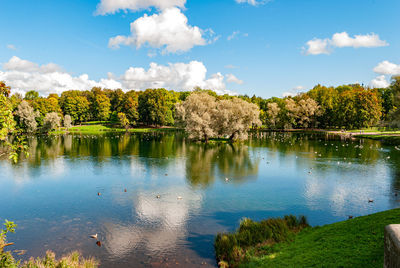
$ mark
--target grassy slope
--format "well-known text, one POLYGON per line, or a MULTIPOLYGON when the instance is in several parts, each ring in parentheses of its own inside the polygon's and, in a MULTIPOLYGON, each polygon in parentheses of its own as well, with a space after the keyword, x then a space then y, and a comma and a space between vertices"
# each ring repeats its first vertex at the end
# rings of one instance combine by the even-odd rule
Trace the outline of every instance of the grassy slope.
POLYGON ((249 263, 241 265, 241 267, 383 267, 384 239, 384 227, 389 224, 400 223, 400 209, 394 209, 367 216, 359 217, 349 220, 319 227, 309 228, 304 230, 298 234, 293 242, 278 244, 274 247, 274 254, 265 256, 256 257, 252 257, 249 263))

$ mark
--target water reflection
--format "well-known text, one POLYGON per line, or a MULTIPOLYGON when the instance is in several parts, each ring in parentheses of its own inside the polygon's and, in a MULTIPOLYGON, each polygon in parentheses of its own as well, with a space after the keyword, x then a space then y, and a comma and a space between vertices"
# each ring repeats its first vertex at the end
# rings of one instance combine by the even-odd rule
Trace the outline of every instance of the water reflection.
POLYGON ((30 156, 13 166, 6 158, 0 164, 0 204, 7 204, 0 207, 0 222, 6 218, 14 220, 21 226, 14 238, 16 248, 27 249, 30 256, 44 254, 45 249, 51 248, 63 253, 76 249, 100 259, 104 267, 158 266, 205 267, 204 262, 214 267, 212 241, 216 232, 235 229, 241 217, 248 216, 258 219, 286 214, 305 214, 312 224, 324 224, 346 219, 348 215, 359 216, 395 207, 400 204, 396 193, 400 192, 400 152, 377 141, 344 139, 327 135, 314 135, 283 133, 259 133, 252 135, 249 141, 244 144, 205 144, 189 142, 181 133, 158 133, 128 134, 115 133, 100 135, 65 135, 32 137, 28 139, 30 156), (97 247, 87 235, 99 232, 103 247, 97 247), (374 203, 368 203, 368 199, 374 199, 374 203))

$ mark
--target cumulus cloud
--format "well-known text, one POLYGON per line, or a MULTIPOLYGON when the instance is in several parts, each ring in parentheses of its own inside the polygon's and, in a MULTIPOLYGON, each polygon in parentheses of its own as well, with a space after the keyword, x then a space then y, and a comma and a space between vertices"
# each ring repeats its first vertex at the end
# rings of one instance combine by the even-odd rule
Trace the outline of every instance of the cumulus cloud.
POLYGON ((167 8, 176 7, 184 8, 186 0, 101 0, 97 7, 96 14, 101 15, 109 14, 109 13, 113 14, 121 10, 126 11, 124 12, 131 11, 136 11, 150 8, 154 7, 158 9, 163 10, 167 8))
POLYGON ((386 60, 379 63, 373 70, 376 73, 381 75, 377 77, 370 82, 369 86, 373 88, 385 88, 389 86, 390 84, 387 78, 387 76, 393 76, 400 75, 400 65, 390 62, 386 60))
POLYGON ((372 88, 385 88, 389 86, 391 84, 386 80, 385 75, 381 75, 372 80, 369 85, 372 88))
POLYGON ((226 90, 226 86, 224 82, 224 76, 220 73, 213 74, 208 79, 206 78, 207 70, 202 62, 194 61, 187 63, 178 63, 166 65, 160 65, 156 63, 151 63, 149 69, 131 67, 120 77, 123 87, 133 89, 158 88, 162 87, 163 88, 179 90, 191 90, 196 87, 199 87, 207 89, 212 89, 221 94, 230 93, 226 90))
POLYGON ((231 74, 227 74, 226 77, 226 81, 230 83, 242 84, 244 83, 243 80, 238 79, 235 75, 231 74))
POLYGON ((333 50, 335 48, 351 47, 356 48, 364 47, 366 48, 381 47, 390 45, 386 41, 380 40, 379 35, 374 33, 363 35, 355 35, 354 37, 350 37, 347 32, 333 34, 331 39, 328 38, 324 39, 315 38, 311 40, 306 43, 306 48, 304 48, 306 54, 309 55, 330 54, 333 50))
POLYGON ((139 48, 146 44, 155 48, 163 48, 163 52, 169 52, 173 53, 180 52, 184 52, 189 50, 195 46, 200 46, 205 45, 209 42, 202 36, 208 33, 213 36, 214 32, 212 30, 206 31, 201 30, 199 27, 188 25, 188 18, 177 8, 173 7, 164 10, 159 14, 154 14, 150 16, 146 14, 140 18, 131 23, 130 27, 131 35, 127 36, 119 35, 114 37, 109 40, 109 47, 114 48, 118 48, 122 45, 133 46, 139 48))
POLYGON ((73 76, 70 74, 63 71, 62 68, 57 65, 52 63, 41 66, 37 64, 14 56, 6 63, 2 66, 5 71, 0 71, 0 80, 6 81, 7 85, 11 86, 14 92, 22 93, 23 94, 30 90, 37 90, 42 95, 47 95, 50 93, 57 93, 59 94, 66 90, 74 89, 85 90, 91 89, 92 87, 97 86, 111 88, 118 88, 122 85, 112 79, 102 79, 98 82, 89 79, 88 74, 83 74, 79 76, 73 76))
POLYGON ((88 90, 95 86, 100 87, 114 89, 120 88, 124 90, 143 90, 149 88, 162 88, 177 90, 192 90, 196 87, 215 90, 218 94, 235 94, 226 89, 225 81, 231 82, 232 77, 227 74, 227 81, 222 73, 216 73, 207 77, 207 69, 202 62, 196 61, 192 61, 188 63, 176 63, 165 65, 160 65, 156 63, 151 63, 148 69, 137 67, 131 67, 125 71, 122 75, 118 76, 108 73, 106 78, 102 78, 97 81, 89 79, 89 75, 85 74, 77 76, 72 75, 66 72, 59 66, 53 63, 44 65, 40 65, 14 56, 7 63, 3 64, 3 69, 0 73, 0 81, 4 80, 16 92, 23 94, 30 90, 37 90, 40 94, 44 96, 50 93, 56 93, 60 94, 64 91, 73 89, 80 90, 88 90))
POLYGON ((237 2, 235 3, 243 4, 241 3, 246 3, 250 5, 255 6, 259 5, 264 4, 270 1, 271 0, 234 0, 237 2))
POLYGON ((388 61, 384 61, 382 62, 381 62, 373 69, 375 73, 386 75, 400 75, 400 65, 392 63, 388 61))

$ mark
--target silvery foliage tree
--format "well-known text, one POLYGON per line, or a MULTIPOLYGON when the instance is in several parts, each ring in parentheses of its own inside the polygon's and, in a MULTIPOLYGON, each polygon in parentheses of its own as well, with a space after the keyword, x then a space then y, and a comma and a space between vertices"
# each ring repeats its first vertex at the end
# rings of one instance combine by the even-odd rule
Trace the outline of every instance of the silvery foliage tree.
POLYGON ((60 127, 60 122, 61 120, 59 116, 56 112, 52 112, 47 114, 46 115, 44 119, 43 128, 44 133, 45 132, 48 132, 56 129, 60 127))
POLYGON ((64 120, 64 127, 68 130, 72 125, 72 119, 70 115, 65 115, 64 120))
POLYGON ((267 106, 268 122, 269 120, 270 127, 275 128, 278 120, 278 116, 281 109, 279 107, 277 103, 268 103, 267 106))
POLYGON ((39 111, 34 111, 34 110, 27 101, 23 100, 18 106, 16 111, 15 114, 18 119, 18 124, 20 128, 26 132, 31 133, 36 131, 37 129, 37 125, 36 118, 40 116, 40 115, 39 111))
POLYGON ((216 129, 219 137, 228 138, 231 140, 246 140, 248 137, 248 132, 251 127, 256 126, 260 126, 261 122, 259 118, 260 113, 259 108, 256 104, 250 103, 241 99, 236 97, 226 100, 221 100, 217 102, 217 106, 214 124, 214 129, 216 129))
POLYGON ((185 101, 180 103, 176 104, 176 111, 178 119, 178 124, 183 125, 186 131, 191 139, 205 140, 207 142, 209 138, 217 136, 217 133, 213 123, 216 112, 216 99, 210 95, 206 93, 194 93, 189 95, 185 101))
POLYGON ((286 108, 288 111, 288 116, 291 122, 298 125, 300 127, 307 128, 311 126, 315 121, 315 116, 320 115, 321 109, 317 102, 311 98, 302 99, 297 103, 292 99, 290 98, 285 100, 286 108))
POLYGON ((229 100, 223 100, 217 101, 216 98, 206 93, 193 93, 183 102, 176 105, 176 110, 179 121, 184 127, 190 138, 208 141, 211 138, 228 138, 232 140, 238 139, 243 140, 248 138, 248 131, 251 126, 257 125, 261 125, 259 118, 259 109, 257 105, 249 103, 236 97, 229 100))

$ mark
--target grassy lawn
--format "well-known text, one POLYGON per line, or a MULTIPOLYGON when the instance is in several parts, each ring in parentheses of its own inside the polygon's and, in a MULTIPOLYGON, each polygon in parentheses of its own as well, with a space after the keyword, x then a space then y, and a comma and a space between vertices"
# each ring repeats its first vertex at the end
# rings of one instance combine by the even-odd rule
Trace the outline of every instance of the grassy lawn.
MULTIPOLYGON (((118 128, 108 124, 99 124, 99 122, 95 122, 98 124, 93 124, 93 122, 88 122, 83 125, 75 126, 71 127, 69 130, 70 133, 75 133, 96 134, 100 134, 110 132, 119 132, 142 133, 157 132, 174 131, 178 130, 175 128, 166 127, 154 128, 146 127, 136 128, 132 128, 127 131, 123 128, 118 128)), ((51 132, 51 134, 63 134, 67 132, 64 127, 59 130, 51 132)))
MULTIPOLYGON (((293 242, 282 243, 274 245, 269 251, 269 255, 251 256, 247 263, 242 263, 239 267, 382 267, 384 255, 384 227, 389 224, 400 223, 400 209, 394 209, 366 216, 356 218, 320 227, 307 228, 300 232, 295 238, 293 242)), ((255 248, 253 252, 263 252, 262 245, 259 248, 255 248)))

